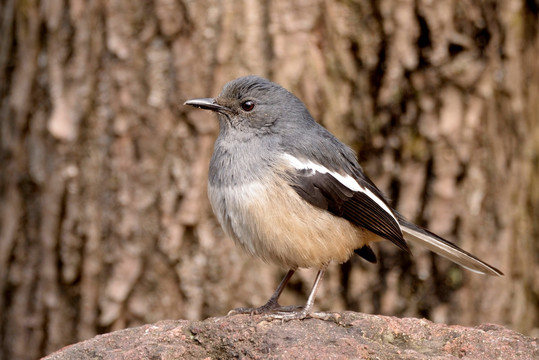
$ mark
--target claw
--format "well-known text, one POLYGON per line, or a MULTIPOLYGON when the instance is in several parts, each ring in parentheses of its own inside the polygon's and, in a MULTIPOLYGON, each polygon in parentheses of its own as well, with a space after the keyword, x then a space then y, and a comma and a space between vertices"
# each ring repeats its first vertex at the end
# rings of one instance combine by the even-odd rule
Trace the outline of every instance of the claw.
POLYGON ((257 308, 237 308, 229 311, 227 316, 231 316, 241 314, 260 315, 264 314, 279 313, 287 313, 296 312, 303 308, 303 305, 298 305, 282 306, 277 303, 269 302, 264 305, 257 308))
POLYGON ((310 318, 315 319, 326 321, 331 321, 337 324, 337 325, 341 325, 341 314, 332 312, 327 313, 325 312, 310 312, 305 309, 304 310, 290 313, 281 312, 277 312, 265 315, 261 320, 266 321, 280 320, 283 322, 294 320, 301 320, 310 318))
POLYGON ((282 307, 276 302, 267 301, 269 302, 265 304, 264 305, 257 308, 237 308, 230 311, 227 315, 228 316, 236 315, 241 314, 249 314, 251 315, 266 314, 270 313, 282 307))

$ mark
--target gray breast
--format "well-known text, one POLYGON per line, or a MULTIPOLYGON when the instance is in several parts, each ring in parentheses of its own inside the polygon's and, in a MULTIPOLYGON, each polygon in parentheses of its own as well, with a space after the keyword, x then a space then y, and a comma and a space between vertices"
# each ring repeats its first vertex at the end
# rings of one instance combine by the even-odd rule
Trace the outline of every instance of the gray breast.
POLYGON ((257 232, 253 227, 255 226, 248 204, 260 200, 260 194, 264 193, 264 186, 259 182, 253 182, 237 185, 221 185, 217 186, 210 184, 208 187, 208 194, 212 208, 218 220, 226 234, 250 253, 256 256, 256 251, 253 242, 257 232))

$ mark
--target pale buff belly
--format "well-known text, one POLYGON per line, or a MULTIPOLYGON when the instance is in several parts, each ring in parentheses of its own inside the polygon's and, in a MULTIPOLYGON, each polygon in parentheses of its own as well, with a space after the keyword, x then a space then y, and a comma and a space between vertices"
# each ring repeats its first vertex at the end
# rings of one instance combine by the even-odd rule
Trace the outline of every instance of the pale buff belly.
POLYGON ((236 187, 223 187, 218 191, 210 185, 209 194, 213 209, 226 233, 250 253, 270 262, 292 269, 314 267, 320 268, 333 261, 341 263, 349 259, 354 250, 372 241, 380 240, 379 236, 353 225, 346 220, 313 206, 301 198, 284 180, 278 179, 268 188, 256 182, 236 187))

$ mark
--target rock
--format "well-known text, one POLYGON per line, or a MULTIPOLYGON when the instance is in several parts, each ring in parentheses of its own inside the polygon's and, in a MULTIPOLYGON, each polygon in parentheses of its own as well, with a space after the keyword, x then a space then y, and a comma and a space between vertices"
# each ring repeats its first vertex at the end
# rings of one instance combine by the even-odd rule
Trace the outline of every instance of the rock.
POLYGON ((260 316, 238 315, 207 319, 203 321, 161 321, 154 324, 112 332, 64 348, 44 358, 48 360, 97 359, 267 359, 463 359, 539 359, 539 340, 528 337, 498 325, 486 324, 472 328, 433 323, 424 319, 387 317, 350 312, 345 312, 340 315, 339 323, 314 319, 284 322, 278 321, 266 321, 260 316))

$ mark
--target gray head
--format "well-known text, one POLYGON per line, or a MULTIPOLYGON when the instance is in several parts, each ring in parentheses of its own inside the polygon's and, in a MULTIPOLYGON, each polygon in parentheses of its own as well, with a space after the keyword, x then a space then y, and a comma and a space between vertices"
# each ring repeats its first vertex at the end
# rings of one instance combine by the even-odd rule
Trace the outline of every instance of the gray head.
POLYGON ((227 83, 217 98, 191 99, 184 104, 218 112, 222 132, 237 131, 260 135, 265 134, 280 133, 292 130, 294 128, 303 129, 314 122, 303 103, 294 95, 279 85, 257 76, 252 75, 241 77, 227 83))
MULTIPOLYGON (((280 152, 285 152, 301 158, 313 159, 329 168, 349 169, 360 168, 353 151, 343 144, 314 120, 303 103, 294 95, 279 85, 257 76, 250 75, 233 80, 226 84, 218 98, 189 99, 184 104, 218 112, 220 122, 220 135, 216 143, 216 150, 214 157, 226 146, 241 146, 243 150, 250 159, 266 157, 278 156, 280 152), (256 149, 247 149, 248 143, 256 143, 256 149)), ((235 147, 233 153, 240 151, 235 147)))
MULTIPOLYGON (((314 120, 305 106, 296 96, 279 85, 257 76, 250 75, 233 80, 226 84, 218 97, 188 100, 184 104, 217 112, 219 116, 220 134, 216 142, 210 170, 210 183, 213 176, 224 176, 223 172, 218 173, 216 169, 239 169, 242 177, 249 173, 254 175, 261 165, 271 163, 284 152, 300 158, 312 160, 332 170, 345 169, 351 174, 360 167, 353 151, 342 143, 314 120)), ((220 179, 221 184, 226 181, 220 179)))

